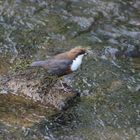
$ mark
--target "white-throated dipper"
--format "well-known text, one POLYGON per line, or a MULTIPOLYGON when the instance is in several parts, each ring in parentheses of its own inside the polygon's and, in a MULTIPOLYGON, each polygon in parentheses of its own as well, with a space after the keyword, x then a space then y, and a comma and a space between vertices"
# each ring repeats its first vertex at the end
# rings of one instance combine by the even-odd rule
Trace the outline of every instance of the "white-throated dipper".
POLYGON ((63 52, 65 53, 61 53, 57 55, 56 55, 49 59, 44 61, 36 61, 31 64, 31 66, 36 67, 42 67, 47 70, 50 74, 56 75, 60 77, 61 76, 69 74, 77 70, 81 64, 82 62, 82 58, 83 60, 84 55, 86 55, 86 49, 77 47, 75 48, 74 48, 69 51, 63 52))

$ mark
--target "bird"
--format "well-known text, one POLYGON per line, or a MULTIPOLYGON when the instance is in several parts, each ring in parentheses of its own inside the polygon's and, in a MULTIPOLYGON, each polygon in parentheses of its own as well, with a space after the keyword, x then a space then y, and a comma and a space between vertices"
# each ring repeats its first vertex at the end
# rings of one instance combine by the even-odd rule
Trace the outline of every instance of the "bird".
POLYGON ((87 53, 85 48, 77 47, 74 48, 70 50, 56 55, 46 60, 42 61, 38 61, 32 62, 30 66, 33 67, 41 67, 45 69, 49 73, 53 75, 55 75, 59 77, 70 74, 71 73, 75 71, 79 68, 82 63, 82 60, 83 58, 87 53))

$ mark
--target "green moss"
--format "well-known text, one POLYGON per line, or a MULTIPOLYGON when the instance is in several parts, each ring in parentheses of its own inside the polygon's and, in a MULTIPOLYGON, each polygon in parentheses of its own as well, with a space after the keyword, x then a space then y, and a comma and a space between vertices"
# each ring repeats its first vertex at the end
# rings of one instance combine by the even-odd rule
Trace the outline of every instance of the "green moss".
POLYGON ((31 64, 32 60, 26 59, 20 59, 16 61, 16 62, 11 69, 12 72, 17 72, 26 70, 29 66, 31 64))

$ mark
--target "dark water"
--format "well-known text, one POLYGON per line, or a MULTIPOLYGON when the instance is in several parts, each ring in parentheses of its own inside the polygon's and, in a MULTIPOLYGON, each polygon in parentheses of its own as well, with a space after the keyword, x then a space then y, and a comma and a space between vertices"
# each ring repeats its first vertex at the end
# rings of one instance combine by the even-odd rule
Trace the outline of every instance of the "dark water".
MULTIPOLYGON (((40 122, 27 129, 18 127, 6 126, 4 124, 0 124, 0 138, 5 140, 10 139, 16 140, 23 139, 31 139, 36 140, 40 139, 49 140, 57 139, 64 140, 140 140, 140 74, 140 58, 127 58, 121 57, 115 58, 114 55, 106 55, 106 52, 116 50, 114 49, 128 51, 136 49, 140 51, 140 0, 134 0, 131 1, 127 0, 97 0, 62 0, 58 1, 54 0, 31 0, 27 1, 15 0, 6 0, 4 1, 0 1, 0 52, 0 70, 1 74, 5 73, 15 64, 20 64, 31 59, 40 59, 45 57, 48 55, 52 55, 79 45, 100 53, 98 57, 89 56, 85 59, 81 69, 75 74, 72 84, 74 88, 80 91, 81 97, 77 100, 73 106, 59 114, 50 118, 48 120, 40 122)), ((17 65, 18 68, 22 66, 17 65)))

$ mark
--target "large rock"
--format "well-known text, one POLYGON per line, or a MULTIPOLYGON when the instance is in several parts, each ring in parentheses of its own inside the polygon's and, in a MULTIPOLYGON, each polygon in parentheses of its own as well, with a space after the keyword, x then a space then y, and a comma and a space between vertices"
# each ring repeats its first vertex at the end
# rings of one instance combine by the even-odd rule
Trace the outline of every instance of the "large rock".
POLYGON ((52 106, 57 109, 60 110, 67 107, 68 106, 68 102, 75 97, 76 97, 76 92, 75 94, 72 90, 68 92, 66 92, 58 87, 61 87, 58 77, 47 74, 46 71, 45 71, 41 69, 30 69, 30 68, 24 71, 20 72, 19 72, 16 74, 11 74, 1 77, 1 82, 0 93, 6 94, 14 94, 18 96, 21 96, 25 98, 31 99, 36 102, 38 102, 46 106, 52 106))

